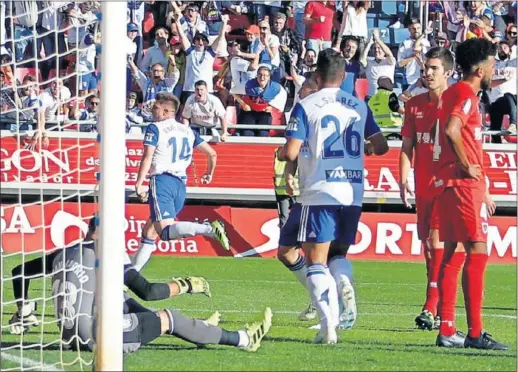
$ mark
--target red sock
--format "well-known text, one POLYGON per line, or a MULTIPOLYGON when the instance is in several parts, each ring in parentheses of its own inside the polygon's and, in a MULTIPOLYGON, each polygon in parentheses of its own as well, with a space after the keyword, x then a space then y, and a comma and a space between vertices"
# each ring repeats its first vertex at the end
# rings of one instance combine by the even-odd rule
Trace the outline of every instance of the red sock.
POLYGON ((429 263, 427 263, 428 277, 427 290, 426 297, 426 301, 423 307, 423 310, 429 310, 435 317, 437 314, 437 306, 439 299, 439 291, 438 287, 439 273, 440 268, 443 257, 443 249, 436 249, 432 251, 432 256, 429 263))
POLYGON ((454 335, 456 331, 455 324, 455 307, 457 298, 458 278, 465 256, 465 252, 455 252, 451 257, 448 262, 444 261, 441 263, 438 282, 440 299, 438 306, 438 314, 441 319, 440 334, 446 336, 450 336, 454 335))
POLYGON ((466 258, 462 279, 462 285, 464 296, 468 327, 468 335, 471 337, 479 337, 483 328, 481 315, 483 298, 485 269, 488 259, 487 254, 468 254, 466 258))

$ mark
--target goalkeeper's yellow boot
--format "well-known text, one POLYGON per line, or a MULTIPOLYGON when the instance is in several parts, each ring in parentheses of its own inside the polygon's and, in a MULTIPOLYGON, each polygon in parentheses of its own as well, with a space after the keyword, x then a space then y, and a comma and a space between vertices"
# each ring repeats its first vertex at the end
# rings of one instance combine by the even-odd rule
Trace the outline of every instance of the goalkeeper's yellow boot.
POLYGON ((224 223, 222 221, 216 220, 211 223, 211 224, 213 231, 213 236, 222 246, 226 251, 230 251, 230 246, 228 237, 226 232, 224 223))
POLYGON ((172 282, 174 282, 179 286, 180 290, 180 295, 185 293, 192 294, 204 294, 209 297, 211 297, 211 293, 209 284, 205 278, 201 277, 189 277, 185 278, 173 278, 172 282))
POLYGON ((215 311, 210 317, 205 320, 206 323, 213 326, 218 326, 220 321, 221 315, 218 311, 215 311))
POLYGON ((248 324, 246 327, 246 332, 249 338, 249 342, 248 346, 243 349, 250 352, 256 352, 261 345, 261 341, 271 328, 273 315, 271 310, 268 306, 264 312, 264 319, 260 322, 256 322, 249 326, 248 324))

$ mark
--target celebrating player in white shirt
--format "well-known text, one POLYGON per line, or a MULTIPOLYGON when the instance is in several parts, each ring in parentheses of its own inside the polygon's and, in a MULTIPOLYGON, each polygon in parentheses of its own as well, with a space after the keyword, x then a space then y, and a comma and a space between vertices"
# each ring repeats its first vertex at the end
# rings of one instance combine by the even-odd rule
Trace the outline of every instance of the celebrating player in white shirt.
MULTIPOLYGON (((364 152, 365 140, 377 156, 388 152, 388 146, 366 103, 339 89, 344 78, 345 61, 339 53, 331 49, 326 49, 319 54, 317 65, 317 80, 320 90, 299 102, 293 111, 286 133, 287 141, 282 156, 291 162, 298 158, 300 186, 300 201, 302 205, 301 219, 298 240, 302 242, 307 262, 307 279, 308 291, 320 317, 321 329, 314 342, 337 343, 336 329, 340 317, 337 297, 339 292, 344 297, 348 295, 344 256, 350 245, 354 243, 361 211, 364 188, 364 152), (330 243, 336 239, 339 243, 338 247, 329 253, 330 243)), ((347 298, 343 298, 345 307, 347 303, 347 298)))
MULTIPOLYGON (((218 240, 225 250, 230 250, 229 243, 223 223, 219 221, 214 221, 210 224, 204 224, 175 220, 184 205, 186 194, 187 169, 192 161, 193 149, 196 148, 207 154, 208 170, 201 178, 202 184, 208 184, 212 181, 217 159, 217 155, 210 145, 189 127, 176 121, 174 117, 179 106, 178 100, 172 93, 162 93, 157 94, 152 112, 155 123, 148 125, 144 139, 144 152, 140 166, 135 187, 136 193, 140 200, 144 202, 149 199, 150 213, 152 225, 162 240, 166 241, 201 235, 207 236, 218 240), (145 193, 141 192, 141 188, 149 172, 150 181, 149 192, 145 193)), ((154 248, 155 233, 148 221, 143 230, 143 238, 141 246, 135 258, 135 265, 139 270, 147 262, 154 248)))

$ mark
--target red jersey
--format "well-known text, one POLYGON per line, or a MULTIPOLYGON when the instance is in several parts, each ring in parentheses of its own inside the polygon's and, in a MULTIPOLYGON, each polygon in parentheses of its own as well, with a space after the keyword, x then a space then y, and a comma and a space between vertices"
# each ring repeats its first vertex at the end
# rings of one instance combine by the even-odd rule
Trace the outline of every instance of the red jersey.
POLYGON ((306 4, 305 11, 305 17, 309 15, 311 19, 318 20, 318 22, 306 26, 306 32, 305 39, 315 39, 320 40, 321 38, 325 41, 331 41, 333 22, 335 16, 336 10, 334 1, 328 1, 324 6, 324 3, 320 1, 311 1, 306 4), (320 22, 320 16, 325 16, 325 22, 320 22))
POLYGON ((485 182, 482 177, 481 181, 477 181, 469 176, 460 166, 452 145, 448 141, 445 132, 445 128, 448 120, 451 116, 455 116, 461 120, 462 124, 461 134, 465 153, 470 164, 478 165, 483 169, 482 130, 481 115, 479 111, 479 99, 469 84, 464 82, 460 82, 453 85, 442 94, 439 112, 439 132, 436 137, 439 141, 435 140, 434 151, 434 159, 435 165, 434 169, 436 178, 435 185, 438 188, 457 186, 472 187, 478 187, 480 182, 485 182))
POLYGON ((414 168, 416 192, 417 196, 424 196, 429 190, 434 175, 433 170, 433 143, 432 128, 437 124, 438 104, 430 101, 428 93, 424 93, 411 98, 406 104, 405 109, 404 121, 401 133, 402 137, 414 138, 415 148, 414 168))

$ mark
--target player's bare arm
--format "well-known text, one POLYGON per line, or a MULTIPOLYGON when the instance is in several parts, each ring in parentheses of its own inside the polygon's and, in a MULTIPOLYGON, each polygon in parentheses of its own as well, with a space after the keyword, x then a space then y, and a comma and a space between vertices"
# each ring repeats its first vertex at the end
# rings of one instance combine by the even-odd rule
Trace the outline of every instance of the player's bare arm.
POLYGON ((288 195, 293 196, 294 196, 299 187, 297 179, 295 175, 297 170, 298 165, 298 161, 296 160, 294 161, 288 161, 285 169, 286 183, 286 188, 288 195))
POLYGON ((140 201, 145 202, 147 201, 147 193, 144 193, 140 190, 143 184, 145 179, 148 174, 150 169, 153 156, 156 149, 154 146, 146 145, 144 148, 144 153, 142 157, 135 186, 135 191, 140 201))
POLYGON ((386 139, 382 132, 379 132, 366 139, 372 144, 374 155, 379 156, 386 154, 389 150, 389 147, 386 139))
POLYGON ((208 168, 204 175, 202 176, 201 180, 202 184, 209 184, 212 180, 214 172, 216 167, 217 161, 217 153, 207 142, 203 142, 195 148, 199 150, 207 155, 207 160, 208 168))
POLYGON ((302 148, 303 141, 293 138, 289 138, 286 143, 281 149, 278 153, 278 159, 282 161, 292 161, 290 162, 296 161, 300 152, 301 146, 302 148))
POLYGON ((413 192, 408 182, 408 176, 410 172, 413 156, 415 146, 415 142, 413 138, 407 137, 403 137, 402 146, 399 159, 399 164, 400 180, 399 184, 400 190, 400 195, 402 200, 404 204, 407 208, 411 208, 411 204, 408 200, 408 195, 413 196, 413 192))
POLYGON ((461 119, 455 116, 451 116, 448 120, 446 124, 445 131, 446 136, 454 151, 457 157, 458 163, 465 172, 473 179, 480 180, 482 172, 480 166, 475 164, 470 164, 466 155, 463 144, 461 131, 463 126, 461 119))

